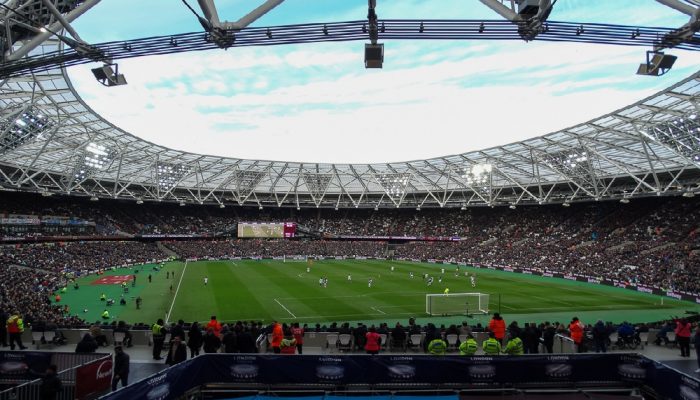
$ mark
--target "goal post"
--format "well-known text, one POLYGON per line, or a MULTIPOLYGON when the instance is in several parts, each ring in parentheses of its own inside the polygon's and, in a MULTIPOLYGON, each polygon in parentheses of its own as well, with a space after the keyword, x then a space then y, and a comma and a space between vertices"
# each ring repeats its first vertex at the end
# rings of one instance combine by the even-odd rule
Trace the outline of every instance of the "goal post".
POLYGON ((489 310, 489 294, 481 293, 451 293, 447 294, 426 294, 426 314, 431 315, 458 315, 481 314, 488 314, 489 310))

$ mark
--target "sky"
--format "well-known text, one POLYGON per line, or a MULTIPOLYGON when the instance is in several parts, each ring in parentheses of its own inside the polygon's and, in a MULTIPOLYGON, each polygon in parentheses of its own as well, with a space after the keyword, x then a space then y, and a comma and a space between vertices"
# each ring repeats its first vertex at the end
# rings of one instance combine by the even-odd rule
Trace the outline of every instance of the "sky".
MULTIPOLYGON (((640 100, 694 73, 700 61, 700 52, 668 51, 679 57, 673 69, 663 77, 636 76, 636 68, 645 58, 646 48, 562 43, 467 41, 382 41, 385 45, 384 69, 364 69, 362 42, 236 48, 122 60, 118 65, 129 85, 107 88, 95 81, 88 64, 69 68, 69 75, 78 93, 89 106, 117 127, 153 143, 189 152, 238 158, 303 162, 368 163, 408 161, 456 154, 498 146, 553 132, 595 118, 640 100)), ((198 21, 180 0, 104 0, 72 24, 85 41, 92 43, 201 31, 198 21)), ((548 20, 552 21, 593 22, 648 26, 681 27, 689 18, 652 0, 558 0, 548 20)), ((251 25, 262 26, 366 19, 367 0, 287 0, 251 25)), ((477 0, 378 0, 376 11, 380 19, 501 19, 477 0)), ((220 20, 236 21, 264 0, 216 0, 220 20)), ((186 0, 200 13, 196 0, 186 0)))

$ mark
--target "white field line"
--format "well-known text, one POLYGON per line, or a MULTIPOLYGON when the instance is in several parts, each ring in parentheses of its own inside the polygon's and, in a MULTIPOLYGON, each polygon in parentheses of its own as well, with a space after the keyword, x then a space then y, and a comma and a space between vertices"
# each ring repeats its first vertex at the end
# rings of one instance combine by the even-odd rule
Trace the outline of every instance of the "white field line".
POLYGON ((382 314, 386 315, 387 314, 383 311, 375 307, 372 307, 370 308, 382 314))
POLYGON ((170 316, 176 300, 182 280, 186 272, 188 262, 186 259, 185 265, 182 272, 181 271, 181 276, 178 283, 172 302, 167 315, 166 316, 166 323, 170 324, 169 323, 169 318, 170 316))
POLYGON ((292 312, 275 298, 274 301, 278 304, 285 310, 295 319, 297 318, 292 312))

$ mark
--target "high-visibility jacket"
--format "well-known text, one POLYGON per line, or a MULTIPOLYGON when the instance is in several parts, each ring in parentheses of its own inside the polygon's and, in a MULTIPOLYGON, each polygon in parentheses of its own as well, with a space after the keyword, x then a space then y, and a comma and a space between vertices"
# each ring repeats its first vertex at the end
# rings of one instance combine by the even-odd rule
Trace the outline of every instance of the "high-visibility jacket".
POLYGON ((505 322, 503 319, 495 320, 497 319, 492 319, 489 323, 488 327, 490 331, 494 333, 495 338, 500 340, 504 338, 505 336, 506 327, 505 322))
POLYGON ((6 322, 6 326, 8 333, 20 333, 24 332, 24 327, 22 318, 18 315, 12 315, 6 322))
POLYGON ((428 352, 433 355, 443 355, 446 353, 447 347, 447 343, 443 340, 438 338, 431 341, 428 346, 428 352))
POLYGON ((281 342, 280 346, 280 350, 281 354, 295 354, 296 349, 296 345, 297 343, 295 339, 283 339, 281 342))
POLYGON ((106 295, 104 294, 103 293, 100 297, 101 302, 102 301, 105 301, 106 299, 106 295))
POLYGON ((468 339, 461 343, 459 347, 460 355, 474 355, 478 349, 478 345, 475 339, 471 338, 468 338, 468 339))
POLYGON ((158 323, 154 323, 151 328, 153 337, 155 339, 163 339, 164 337, 163 326, 159 325, 158 323))
POLYGON ((483 342, 482 347, 483 350, 486 355, 496 355, 500 354, 501 350, 501 345, 499 341, 494 338, 488 338, 487 340, 483 342))
POLYGON ((102 314, 102 318, 105 319, 109 319, 109 313, 106 309, 102 314))
POLYGON ((220 336, 220 334, 222 327, 220 323, 216 320, 215 319, 211 319, 207 324, 205 327, 207 331, 211 329, 214 333, 216 336, 220 336))
POLYGON ((507 343, 506 347, 503 351, 508 354, 513 355, 520 355, 524 354, 524 348, 522 340, 518 337, 516 336, 507 343))

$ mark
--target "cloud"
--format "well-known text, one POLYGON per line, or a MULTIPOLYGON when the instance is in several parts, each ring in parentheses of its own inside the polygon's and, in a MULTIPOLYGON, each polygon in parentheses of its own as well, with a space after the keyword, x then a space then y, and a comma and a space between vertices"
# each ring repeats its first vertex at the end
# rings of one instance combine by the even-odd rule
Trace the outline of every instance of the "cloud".
MULTIPOLYGON (((442 156, 501 145, 572 126, 637 101, 695 71, 700 55, 683 51, 673 71, 665 77, 654 79, 633 75, 643 58, 645 49, 597 45, 550 43, 434 41, 387 42, 384 70, 364 70, 361 42, 313 44, 278 47, 244 48, 124 60, 119 66, 129 81, 129 86, 106 89, 96 83, 85 66, 72 68, 70 73, 79 94, 99 113, 118 126, 149 141, 181 150, 232 157, 318 162, 368 162, 401 161, 442 156)), ((427 15, 434 19, 451 11, 455 17, 471 17, 463 1, 445 1, 438 12, 428 13, 434 2, 413 1, 380 3, 387 17, 427 15)), ((362 8, 362 2, 354 2, 338 11, 341 18, 362 8)), ((557 15, 584 18, 586 13, 564 7, 557 15)), ((656 20, 671 21, 671 13, 659 13, 656 20)), ((601 14, 605 7, 591 7, 591 14, 601 14)), ((490 14, 489 9, 479 8, 475 15, 490 14)), ((276 21, 283 16, 270 13, 269 21, 276 21)), ((289 24, 304 16, 291 15, 289 24)), ((657 8, 640 8, 648 12, 657 8)), ((622 13, 608 8, 609 13, 622 13)))

